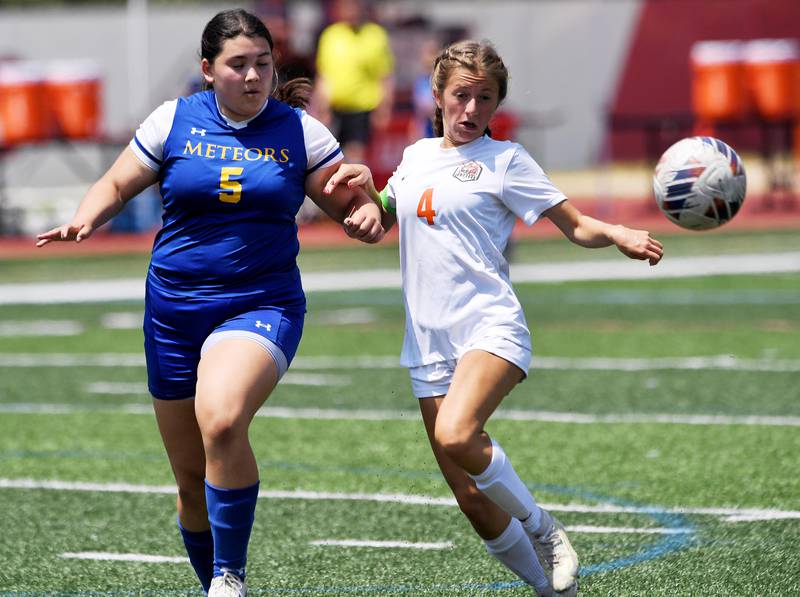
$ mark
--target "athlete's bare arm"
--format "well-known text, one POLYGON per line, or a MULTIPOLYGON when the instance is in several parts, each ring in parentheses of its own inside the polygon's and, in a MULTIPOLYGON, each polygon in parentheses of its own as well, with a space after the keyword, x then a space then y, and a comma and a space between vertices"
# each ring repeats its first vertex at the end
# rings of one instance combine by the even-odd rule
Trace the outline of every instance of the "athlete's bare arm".
POLYGON ((136 156, 130 148, 126 147, 111 167, 89 190, 82 200, 76 213, 70 222, 38 235, 37 248, 55 241, 72 241, 79 242, 88 237, 99 227, 120 212, 126 202, 157 181, 158 174, 143 164, 136 156))
POLYGON ((385 231, 381 223, 382 210, 376 202, 359 186, 349 187, 345 185, 336 186, 328 193, 329 179, 338 169, 340 164, 335 164, 329 167, 321 169, 309 176, 306 182, 306 193, 324 212, 337 222, 342 223, 347 234, 353 238, 368 243, 377 243, 383 238, 385 231))
POLYGON ((661 259, 663 255, 663 248, 662 243, 651 237, 648 231, 631 229, 621 225, 613 225, 590 217, 583 214, 575 207, 567 201, 563 201, 544 212, 545 216, 551 220, 571 242, 584 247, 596 248, 614 245, 624 254, 630 258, 649 261, 650 265, 656 265, 661 259))
POLYGON ((323 191, 326 194, 332 194, 336 189, 344 186, 351 189, 361 188, 377 205, 381 206, 381 223, 384 231, 388 231, 396 222, 396 217, 392 214, 383 209, 382 203, 380 195, 375 186, 370 169, 366 166, 361 164, 340 164, 338 168, 330 177, 323 191))

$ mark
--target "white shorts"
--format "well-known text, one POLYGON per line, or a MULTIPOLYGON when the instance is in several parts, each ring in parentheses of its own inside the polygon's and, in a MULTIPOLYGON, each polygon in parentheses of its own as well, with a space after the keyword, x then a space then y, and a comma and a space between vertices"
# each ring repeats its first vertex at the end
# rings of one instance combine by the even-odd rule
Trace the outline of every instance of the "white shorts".
MULTIPOLYGON (((413 395, 419 399, 445 395, 449 389, 459 359, 449 359, 428 364, 409 368, 413 395)), ((518 344, 506 338, 484 338, 475 342, 464 350, 464 353, 476 349, 485 351, 500 357, 510 362, 522 370, 524 381, 531 363, 532 354, 530 348, 518 344)))

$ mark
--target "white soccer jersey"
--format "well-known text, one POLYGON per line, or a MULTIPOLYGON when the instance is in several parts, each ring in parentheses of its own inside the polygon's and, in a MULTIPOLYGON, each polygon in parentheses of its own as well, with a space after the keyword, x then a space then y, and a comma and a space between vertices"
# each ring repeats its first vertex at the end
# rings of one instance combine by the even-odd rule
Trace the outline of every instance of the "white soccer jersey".
POLYGON ((387 188, 389 206, 395 208, 399 229, 401 263, 407 327, 400 361, 404 366, 413 367, 461 357, 473 345, 489 338, 507 338, 530 350, 530 337, 523 311, 510 283, 507 262, 503 255, 517 216, 529 225, 535 223, 544 211, 566 199, 522 146, 513 142, 498 141, 485 136, 467 144, 453 148, 441 148, 441 138, 420 140, 405 150, 401 164, 390 179, 387 188))

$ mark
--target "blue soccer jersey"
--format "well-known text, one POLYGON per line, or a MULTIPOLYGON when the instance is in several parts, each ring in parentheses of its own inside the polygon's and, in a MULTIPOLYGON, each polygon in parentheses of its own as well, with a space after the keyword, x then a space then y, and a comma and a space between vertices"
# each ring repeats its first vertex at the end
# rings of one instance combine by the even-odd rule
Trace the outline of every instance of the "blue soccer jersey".
POLYGON ((267 283, 284 290, 284 284, 294 279, 295 291, 301 292, 295 269, 295 260, 299 249, 295 217, 305 197, 304 184, 309 172, 342 159, 338 143, 324 126, 303 112, 271 98, 258 115, 242 123, 231 122, 220 113, 213 92, 205 91, 164 104, 143 123, 131 143, 134 152, 146 165, 158 171, 164 210, 162 228, 154 243, 151 270, 166 287, 203 295, 234 294, 237 288, 267 283))
POLYGON ((130 147, 144 164, 158 173, 164 210, 162 228, 156 238, 147 281, 144 330, 150 392, 158 399, 179 399, 193 396, 202 349, 211 334, 230 334, 280 348, 281 354, 275 361, 291 362, 302 334, 305 300, 295 259, 299 250, 295 217, 305 197, 305 180, 309 173, 342 160, 338 142, 322 124, 302 111, 271 98, 257 115, 243 122, 233 122, 220 113, 214 93, 209 91, 165 103, 153 112, 138 129, 130 147))

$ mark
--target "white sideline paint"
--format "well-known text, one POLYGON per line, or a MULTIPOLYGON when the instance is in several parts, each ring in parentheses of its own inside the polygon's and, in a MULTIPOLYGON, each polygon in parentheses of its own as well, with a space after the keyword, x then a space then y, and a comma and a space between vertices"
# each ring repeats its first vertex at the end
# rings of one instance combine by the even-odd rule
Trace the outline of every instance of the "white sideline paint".
POLYGON ((127 278, 108 280, 81 280, 61 282, 6 284, 0 285, 0 304, 42 304, 75 303, 144 300, 145 279, 142 277, 133 279, 127 278))
MULTIPOLYGON (((352 379, 348 376, 342 375, 308 374, 294 373, 289 372, 284 375, 280 382, 283 385, 295 385, 329 387, 350 385, 352 379)), ((138 382, 111 382, 100 381, 90 383, 85 386, 86 391, 91 394, 149 396, 149 391, 146 383, 138 382)))
POLYGON ((653 268, 641 261, 621 259, 578 262, 512 265, 509 271, 513 282, 556 282, 590 280, 633 279, 639 280, 663 278, 708 276, 740 274, 782 273, 800 271, 800 252, 784 252, 780 253, 747 254, 711 256, 667 257, 653 268))
MULTIPOLYGON (((585 424, 610 423, 658 423, 700 425, 745 425, 788 426, 793 427, 800 426, 800 417, 739 416, 713 415, 639 414, 588 414, 561 412, 512 410, 501 408, 492 415, 493 420, 533 421, 585 424)), ((369 420, 373 421, 392 420, 415 420, 420 418, 419 412, 414 410, 399 411, 383 410, 362 410, 273 407, 268 406, 258 411, 257 416, 272 418, 290 418, 324 420, 369 420)))
POLYGON ((378 316, 374 309, 368 308, 351 308, 347 309, 323 310, 316 311, 310 314, 310 319, 312 323, 328 325, 338 325, 367 324, 372 323, 378 320, 378 316))
MULTIPOLYGON (((509 410, 502 408, 493 414, 493 419, 499 420, 553 422, 577 424, 650 424, 654 423, 694 425, 747 425, 800 427, 800 417, 746 415, 742 416, 710 415, 642 414, 589 414, 562 412, 509 410)), ((286 419, 337 420, 363 420, 368 421, 419 420, 420 415, 418 410, 399 410, 329 409, 278 407, 265 406, 256 413, 258 417, 286 419)), ((0 413, 41 414, 45 415, 92 412, 103 412, 140 415, 152 415, 152 405, 148 404, 98 405, 85 406, 69 404, 18 403, 0 403, 0 413)))
MULTIPOLYGON (((773 253, 682 257, 667 257, 657 267, 650 267, 644 262, 623 259, 554 263, 511 265, 510 273, 513 282, 539 282, 543 283, 586 280, 630 279, 647 279, 742 274, 800 272, 800 252, 773 253)), ((61 282, 6 284, 0 285, 0 304, 37 304, 82 302, 104 302, 118 300, 144 300, 144 277, 107 280, 84 280, 61 282)), ((312 272, 302 275, 305 292, 378 289, 384 288, 397 289, 402 285, 400 271, 392 269, 364 270, 328 272, 312 272)))
POLYGON ((115 395, 149 395, 148 388, 145 383, 137 382, 106 382, 101 381, 89 383, 85 387, 85 392, 92 394, 115 395))
POLYGON ((310 541, 308 545, 319 546, 358 547, 400 549, 435 550, 449 549, 455 546, 452 542, 442 542, 434 543, 398 541, 379 541, 357 540, 334 540, 320 540, 310 541))
POLYGON ((103 315, 101 319, 101 324, 108 329, 142 329, 144 312, 111 312, 103 315))
MULTIPOLYGON (((541 507, 555 512, 589 513, 677 514, 718 516, 727 522, 800 519, 800 511, 788 511, 772 509, 737 508, 690 508, 686 507, 670 508, 622 506, 606 503, 593 505, 581 504, 546 504, 542 503, 541 507)), ((57 480, 43 480, 20 478, 14 479, 0 478, 0 489, 79 491, 107 493, 162 494, 174 495, 178 491, 174 485, 142 485, 122 483, 73 482, 57 480)), ((429 506, 458 506, 454 498, 406 494, 354 493, 320 492, 299 490, 287 491, 261 490, 258 498, 275 499, 324 500, 345 501, 362 501, 429 506)))
POLYGON ((32 367, 36 368, 45 367, 113 367, 142 367, 146 365, 144 354, 101 353, 89 354, 49 353, 38 354, 32 353, 0 353, 0 367, 32 367))
POLYGON ((46 336, 56 336, 60 337, 77 335, 83 332, 84 327, 80 322, 69 320, 5 320, 0 322, 0 337, 46 336))
POLYGON ((153 563, 188 563, 189 559, 185 557, 159 556, 155 555, 124 553, 94 552, 67 552, 61 554, 61 558, 89 560, 114 561, 123 561, 153 563))
MULTIPOLYGON (((738 358, 728 355, 663 358, 600 358, 534 357, 532 369, 553 370, 596 370, 628 372, 658 370, 727 370, 761 372, 800 372, 800 360, 784 359, 752 359, 738 358)), ((92 353, 88 354, 54 353, 0 353, 0 367, 129 367, 145 367, 144 354, 117 353, 92 353)), ((356 369, 402 369, 396 356, 374 356, 364 355, 351 357, 307 356, 294 359, 291 366, 293 370, 320 370, 349 368, 356 369)))

